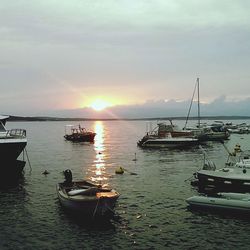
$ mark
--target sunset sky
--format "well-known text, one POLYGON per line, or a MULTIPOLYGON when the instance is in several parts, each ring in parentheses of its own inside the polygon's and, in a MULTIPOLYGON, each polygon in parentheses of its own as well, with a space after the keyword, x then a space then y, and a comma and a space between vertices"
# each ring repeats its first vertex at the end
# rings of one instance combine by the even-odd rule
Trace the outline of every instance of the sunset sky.
POLYGON ((208 113, 237 114, 250 115, 250 111, 246 107, 250 106, 250 14, 250 1, 244 0, 124 0, 36 0, 32 1, 22 0, 16 1, 0 0, 0 87, 0 114, 21 115, 38 115, 97 116, 103 116, 109 112, 115 112, 115 116, 153 116, 157 113, 168 115, 171 110, 175 110, 177 115, 185 115, 191 98, 196 79, 200 77, 201 99, 208 113), (219 110, 216 109, 215 103, 219 104, 219 110))

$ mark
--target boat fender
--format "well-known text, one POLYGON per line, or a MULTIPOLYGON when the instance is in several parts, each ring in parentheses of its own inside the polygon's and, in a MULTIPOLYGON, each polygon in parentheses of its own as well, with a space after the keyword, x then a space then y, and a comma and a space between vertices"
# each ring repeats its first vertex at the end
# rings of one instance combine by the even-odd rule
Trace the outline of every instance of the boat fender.
POLYGON ((122 167, 118 167, 115 171, 116 174, 123 174, 124 173, 124 169, 122 167))

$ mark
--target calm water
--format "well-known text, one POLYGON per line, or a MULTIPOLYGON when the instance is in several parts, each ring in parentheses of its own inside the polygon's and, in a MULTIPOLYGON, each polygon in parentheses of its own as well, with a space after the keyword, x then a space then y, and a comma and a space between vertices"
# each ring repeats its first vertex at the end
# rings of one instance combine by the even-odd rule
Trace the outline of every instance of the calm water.
MULTIPOLYGON (((24 176, 15 188, 0 189, 0 249, 132 249, 249 249, 250 219, 234 215, 226 215, 204 212, 195 212, 187 209, 185 199, 199 192, 186 181, 201 166, 203 158, 200 149, 194 148, 186 151, 180 150, 142 150, 136 146, 136 142, 144 135, 146 126, 144 121, 107 121, 103 122, 85 122, 84 126, 97 132, 95 144, 80 144, 68 142, 63 139, 65 122, 38 122, 8 123, 7 128, 26 128, 28 135, 28 144, 27 149, 32 167, 32 172, 26 163, 24 176), (68 168, 72 170, 74 179, 87 178, 97 182, 106 183, 118 190, 121 194, 116 207, 116 211, 119 216, 117 220, 104 223, 88 223, 70 216, 63 211, 58 201, 55 189, 56 183, 63 181, 62 171, 68 168), (129 170, 123 175, 115 175, 115 169, 120 166, 129 170), (46 169, 51 173, 45 176, 41 173, 46 169), (136 152, 137 161, 133 161, 136 152), (133 176, 128 172, 137 173, 133 176)), ((209 143, 205 147, 210 157, 217 164, 221 163, 227 158, 227 154, 221 143, 209 143)), ((226 144, 231 150, 236 143, 240 143, 243 149, 250 148, 250 135, 233 135, 226 144)))

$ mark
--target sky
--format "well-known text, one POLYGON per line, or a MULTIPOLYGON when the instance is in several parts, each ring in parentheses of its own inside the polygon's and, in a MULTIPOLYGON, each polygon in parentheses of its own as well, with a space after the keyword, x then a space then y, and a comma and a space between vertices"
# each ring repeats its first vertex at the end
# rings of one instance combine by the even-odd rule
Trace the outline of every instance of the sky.
POLYGON ((250 68, 250 1, 246 0, 107 0, 35 0, 31 1, 23 0, 0 0, 0 114, 31 116, 101 117, 132 118, 137 117, 186 116, 197 77, 200 79, 200 98, 203 115, 250 115, 250 68), (101 104, 100 110, 94 104, 98 99, 101 104))

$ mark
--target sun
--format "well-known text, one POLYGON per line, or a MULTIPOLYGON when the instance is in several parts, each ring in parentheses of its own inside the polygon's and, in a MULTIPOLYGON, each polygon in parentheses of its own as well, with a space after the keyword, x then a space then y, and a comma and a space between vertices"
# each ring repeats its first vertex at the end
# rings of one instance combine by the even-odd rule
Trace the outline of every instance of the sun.
POLYGON ((101 111, 110 106, 112 105, 108 102, 101 99, 97 99, 91 103, 90 107, 96 111, 101 111))

